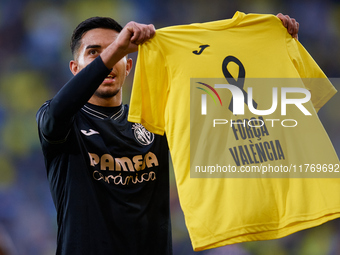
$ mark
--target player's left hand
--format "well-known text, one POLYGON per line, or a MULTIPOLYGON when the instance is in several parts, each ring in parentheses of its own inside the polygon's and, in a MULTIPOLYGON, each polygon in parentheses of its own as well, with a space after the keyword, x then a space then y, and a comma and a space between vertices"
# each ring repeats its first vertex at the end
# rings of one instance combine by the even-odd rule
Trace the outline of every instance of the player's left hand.
POLYGON ((276 16, 281 20, 285 28, 286 27, 287 29, 289 34, 291 34, 293 38, 298 39, 298 37, 299 23, 293 18, 291 18, 287 15, 283 15, 282 13, 278 13, 276 16))

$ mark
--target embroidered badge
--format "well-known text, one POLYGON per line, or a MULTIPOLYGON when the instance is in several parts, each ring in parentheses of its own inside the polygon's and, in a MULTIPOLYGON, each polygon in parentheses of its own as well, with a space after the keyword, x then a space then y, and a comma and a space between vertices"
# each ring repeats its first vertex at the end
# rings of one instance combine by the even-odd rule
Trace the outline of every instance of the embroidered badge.
POLYGON ((151 144, 154 140, 154 134, 146 130, 144 126, 143 125, 138 123, 135 123, 132 126, 133 131, 134 129, 134 135, 136 139, 139 143, 143 145, 147 145, 151 144))

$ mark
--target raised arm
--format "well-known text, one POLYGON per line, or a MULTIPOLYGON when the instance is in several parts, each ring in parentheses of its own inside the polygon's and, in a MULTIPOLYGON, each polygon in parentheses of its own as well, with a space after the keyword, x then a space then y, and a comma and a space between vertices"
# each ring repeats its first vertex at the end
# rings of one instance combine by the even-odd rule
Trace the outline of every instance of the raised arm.
POLYGON ((139 24, 133 21, 126 24, 126 25, 120 33, 115 41, 109 46, 107 48, 103 53, 102 51, 101 57, 104 63, 108 68, 112 68, 119 60, 128 54, 134 52, 138 50, 138 45, 143 43, 153 37, 155 33, 155 29, 153 25, 149 25, 139 24))
POLYGON ((127 54, 137 51, 139 44, 144 42, 154 36, 155 30, 153 26, 140 24, 133 22, 129 22, 122 30, 116 38, 106 47, 102 47, 101 53, 82 69, 76 72, 75 76, 68 82, 66 83, 53 99, 42 107, 37 114, 37 119, 39 126, 41 132, 48 141, 63 141, 66 137, 71 125, 74 116, 91 97, 104 80, 110 73, 110 69, 127 54))

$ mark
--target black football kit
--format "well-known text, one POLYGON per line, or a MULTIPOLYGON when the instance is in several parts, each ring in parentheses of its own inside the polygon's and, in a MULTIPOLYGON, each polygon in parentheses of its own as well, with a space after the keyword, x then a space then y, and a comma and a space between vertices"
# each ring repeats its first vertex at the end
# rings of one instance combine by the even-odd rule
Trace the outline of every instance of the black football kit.
POLYGON ((169 175, 168 148, 165 136, 155 135, 149 132, 141 125, 127 121, 128 105, 123 105, 116 107, 101 107, 86 103, 110 72, 99 56, 68 82, 57 94, 53 99, 46 102, 38 111, 37 118, 40 139, 44 156, 48 179, 52 196, 57 212, 58 233, 57 242, 57 255, 131 255, 150 254, 165 255, 172 254, 171 247, 171 232, 169 206, 169 175))

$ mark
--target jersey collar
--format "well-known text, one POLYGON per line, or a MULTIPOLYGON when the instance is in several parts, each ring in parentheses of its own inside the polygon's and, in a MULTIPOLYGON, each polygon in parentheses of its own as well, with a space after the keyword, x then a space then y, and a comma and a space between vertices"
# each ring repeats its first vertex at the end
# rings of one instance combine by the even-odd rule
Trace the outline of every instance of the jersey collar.
POLYGON ((237 11, 231 19, 228 19, 210 22, 202 23, 196 23, 190 24, 197 27, 199 27, 210 30, 220 30, 229 28, 234 26, 241 22, 242 20, 246 15, 245 13, 238 11, 237 11))
POLYGON ((88 103, 86 103, 82 108, 81 110, 87 114, 97 118, 100 119, 109 119, 118 120, 124 113, 124 109, 123 105, 121 105, 117 107, 104 107, 98 106, 88 103))

